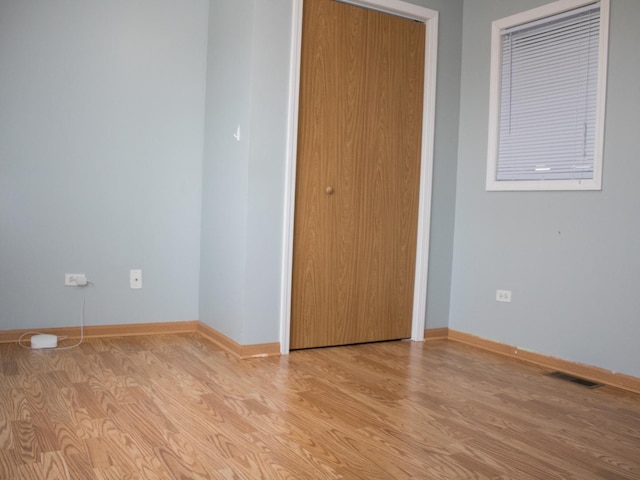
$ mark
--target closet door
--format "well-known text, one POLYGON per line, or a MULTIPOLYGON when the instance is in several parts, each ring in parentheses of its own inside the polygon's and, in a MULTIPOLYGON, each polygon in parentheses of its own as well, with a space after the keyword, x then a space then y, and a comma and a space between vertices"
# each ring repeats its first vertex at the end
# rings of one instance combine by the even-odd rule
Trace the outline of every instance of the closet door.
POLYGON ((303 18, 293 264, 290 347, 294 349, 408 338, 411 334, 421 149, 425 27, 422 23, 330 0, 305 0, 303 18))

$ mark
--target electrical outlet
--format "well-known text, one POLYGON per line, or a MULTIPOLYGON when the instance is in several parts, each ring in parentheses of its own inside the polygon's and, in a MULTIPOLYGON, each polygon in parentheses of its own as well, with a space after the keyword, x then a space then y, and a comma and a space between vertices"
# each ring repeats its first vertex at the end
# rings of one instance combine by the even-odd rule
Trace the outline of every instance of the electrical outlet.
POLYGON ((80 274, 67 273, 65 276, 65 286, 86 286, 88 282, 85 274, 80 274))
POLYGON ((511 301, 511 295, 513 293, 509 290, 502 290, 498 289, 500 290, 496 290, 496 301, 501 302, 510 303, 511 301))
POLYGON ((130 288, 133 289, 141 289, 142 287, 142 273, 141 269, 134 269, 130 270, 130 288))

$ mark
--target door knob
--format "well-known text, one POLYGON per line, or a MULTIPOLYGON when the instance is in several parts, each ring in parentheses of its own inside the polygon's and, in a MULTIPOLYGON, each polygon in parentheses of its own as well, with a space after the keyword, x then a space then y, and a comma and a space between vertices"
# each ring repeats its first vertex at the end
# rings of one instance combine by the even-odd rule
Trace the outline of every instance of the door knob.
POLYGON ((334 192, 334 188, 330 186, 327 186, 325 190, 325 193, 328 195, 332 195, 334 192))

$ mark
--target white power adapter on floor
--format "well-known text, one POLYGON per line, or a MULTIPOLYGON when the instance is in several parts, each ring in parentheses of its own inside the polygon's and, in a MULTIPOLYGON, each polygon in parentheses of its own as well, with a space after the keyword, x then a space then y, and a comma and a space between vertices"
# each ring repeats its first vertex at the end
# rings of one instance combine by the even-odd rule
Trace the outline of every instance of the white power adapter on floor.
POLYGON ((37 349, 56 348, 57 346, 58 337, 56 335, 46 334, 38 334, 31 337, 31 349, 37 349))

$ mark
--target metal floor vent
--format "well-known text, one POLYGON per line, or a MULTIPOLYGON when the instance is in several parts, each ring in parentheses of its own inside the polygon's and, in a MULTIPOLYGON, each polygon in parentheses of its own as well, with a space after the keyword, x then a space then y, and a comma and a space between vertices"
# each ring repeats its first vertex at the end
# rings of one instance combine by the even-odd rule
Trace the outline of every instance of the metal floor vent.
POLYGON ((544 375, 551 377, 574 383, 583 386, 587 388, 597 388, 603 386, 603 384, 595 382, 579 377, 566 373, 558 371, 553 371, 544 375))

